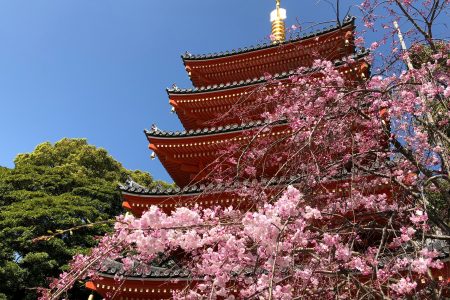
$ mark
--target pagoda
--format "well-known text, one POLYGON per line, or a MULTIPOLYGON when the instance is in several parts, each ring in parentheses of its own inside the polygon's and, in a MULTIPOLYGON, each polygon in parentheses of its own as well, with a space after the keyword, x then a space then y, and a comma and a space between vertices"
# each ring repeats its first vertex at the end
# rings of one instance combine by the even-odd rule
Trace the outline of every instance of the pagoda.
MULTIPOLYGON (((194 87, 186 89, 175 86, 167 90, 169 101, 183 126, 183 131, 163 131, 155 127, 145 132, 153 158, 157 156, 178 187, 165 189, 158 188, 148 189, 131 181, 120 187, 123 197, 123 208, 138 217, 151 206, 159 206, 164 212, 169 213, 177 207, 197 205, 205 208, 220 205, 248 208, 248 204, 230 186, 212 181, 207 171, 208 167, 214 164, 226 144, 245 144, 249 137, 260 128, 269 124, 263 120, 259 112, 255 112, 243 123, 237 116, 233 117, 233 109, 238 102, 245 98, 248 104, 254 102, 257 96, 256 90, 267 85, 267 74, 283 84, 288 84, 290 78, 300 67, 309 68, 310 75, 315 77, 312 67, 314 60, 319 58, 334 62, 336 69, 347 78, 354 81, 363 80, 369 75, 369 65, 365 60, 366 52, 357 52, 354 45, 355 25, 355 18, 348 17, 340 24, 305 35, 286 38, 284 21, 286 17, 286 12, 277 0, 276 8, 270 15, 272 26, 272 41, 262 44, 223 52, 204 55, 194 55, 187 52, 181 56, 187 73, 194 87), (217 117, 231 112, 231 117, 222 119, 217 117), (346 57, 352 57, 352 64, 343 62, 346 57)), ((114 261, 105 262, 105 267, 99 270, 100 277, 86 284, 86 287, 108 299, 134 300, 171 298, 172 294, 196 282, 184 268, 168 257, 155 260, 155 264, 142 268, 137 267, 133 274, 126 274, 124 279, 120 282, 115 281, 115 276, 125 274, 121 263, 114 261)), ((287 121, 281 120, 275 124, 270 124, 269 129, 259 134, 258 138, 264 139, 289 135, 291 130, 287 121)), ((284 177, 274 177, 270 170, 265 176, 271 178, 267 185, 270 191, 275 193, 288 184, 296 184, 295 179, 284 177)), ((318 188, 315 194, 334 192, 340 193, 346 181, 338 178, 318 188)), ((386 192, 385 187, 380 187, 379 193, 386 192)))

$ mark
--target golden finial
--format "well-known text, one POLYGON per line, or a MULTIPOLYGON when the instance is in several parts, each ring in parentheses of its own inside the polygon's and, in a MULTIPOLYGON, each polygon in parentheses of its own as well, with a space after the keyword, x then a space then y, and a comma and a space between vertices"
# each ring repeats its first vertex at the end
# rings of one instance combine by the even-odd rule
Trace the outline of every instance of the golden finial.
POLYGON ((286 10, 280 7, 280 4, 281 0, 276 0, 276 9, 271 12, 270 16, 270 20, 272 24, 272 38, 274 43, 283 42, 285 39, 285 25, 284 21, 286 18, 286 10))

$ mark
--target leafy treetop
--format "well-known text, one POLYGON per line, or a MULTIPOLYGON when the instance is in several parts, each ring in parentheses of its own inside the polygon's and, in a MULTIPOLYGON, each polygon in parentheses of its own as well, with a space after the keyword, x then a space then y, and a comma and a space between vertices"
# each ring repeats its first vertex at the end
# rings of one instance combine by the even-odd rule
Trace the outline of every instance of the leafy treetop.
MULTIPOLYGON (((66 138, 54 144, 47 142, 38 145, 33 152, 18 155, 15 160, 15 167, 11 169, 0 167, 0 282, 0 298, 19 299, 36 299, 35 287, 47 284, 47 278, 55 276, 66 268, 67 263, 73 255, 86 252, 97 243, 96 237, 104 234, 110 230, 111 219, 122 212, 121 203, 121 195, 116 186, 130 178, 144 186, 165 185, 165 183, 154 181, 149 173, 137 170, 131 171, 126 169, 103 149, 88 144, 87 139, 72 139, 66 138), (36 241, 40 236, 56 235, 54 238, 36 241)), ((74 296, 81 290, 73 290, 74 296)))

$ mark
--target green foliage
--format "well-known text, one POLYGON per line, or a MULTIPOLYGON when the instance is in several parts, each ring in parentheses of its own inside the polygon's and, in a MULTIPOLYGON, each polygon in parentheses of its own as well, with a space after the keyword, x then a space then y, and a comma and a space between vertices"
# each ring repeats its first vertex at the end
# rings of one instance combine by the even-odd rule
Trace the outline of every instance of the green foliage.
MULTIPOLYGON (((445 52, 446 44, 445 42, 437 42, 433 43, 434 48, 432 49, 428 44, 422 44, 418 43, 413 45, 410 49, 410 58, 414 68, 416 69, 421 68, 422 64, 431 63, 436 59, 432 56, 440 51, 445 52)), ((450 53, 448 53, 446 58, 445 56, 438 59, 438 65, 440 68, 447 69, 446 60, 450 57, 450 53)))
MULTIPOLYGON (((126 169, 109 155, 106 150, 89 145, 85 139, 63 139, 53 145, 49 142, 38 145, 32 153, 18 155, 15 160, 15 169, 0 168, 0 299, 36 299, 36 287, 48 285, 47 278, 57 277, 74 254, 87 252, 96 242, 95 237, 103 235, 110 229, 110 225, 94 223, 111 219, 122 212, 121 204, 122 200, 117 186, 129 178, 145 186, 166 185, 165 183, 155 182, 148 173, 140 171, 131 171, 126 169), (38 237, 57 234, 54 238, 35 241, 38 237), (76 230, 70 229, 82 226, 76 230), (91 226, 84 226, 93 223, 91 226)), ((80 290, 75 292, 74 298, 79 298, 80 290)))

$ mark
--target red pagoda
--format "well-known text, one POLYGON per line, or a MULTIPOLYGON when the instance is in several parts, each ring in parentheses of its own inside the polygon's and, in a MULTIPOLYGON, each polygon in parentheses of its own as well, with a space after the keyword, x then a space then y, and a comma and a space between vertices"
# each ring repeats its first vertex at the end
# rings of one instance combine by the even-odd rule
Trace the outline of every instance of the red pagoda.
MULTIPOLYGON (((347 78, 354 80, 361 80, 368 76, 369 66, 364 59, 366 53, 357 53, 353 43, 355 27, 353 17, 347 17, 342 24, 334 26, 306 35, 285 39, 284 21, 286 13, 277 0, 277 8, 271 13, 272 31, 272 42, 230 51, 204 55, 193 55, 187 52, 182 57, 186 71, 192 82, 194 88, 184 89, 175 86, 167 90, 169 100, 185 130, 181 131, 164 131, 154 128, 145 132, 153 156, 157 156, 176 184, 176 188, 163 189, 159 188, 149 189, 132 182, 121 187, 124 202, 122 207, 138 217, 153 204, 168 213, 180 206, 188 206, 196 204, 204 207, 220 205, 245 206, 245 202, 234 192, 232 187, 212 182, 204 171, 206 167, 214 162, 226 143, 245 143, 250 133, 267 124, 261 118, 260 114, 255 113, 247 123, 240 123, 240 119, 226 119, 216 117, 234 109, 234 105, 243 97, 247 97, 247 101, 254 101, 252 92, 267 83, 264 74, 270 74, 284 84, 299 67, 311 67, 315 58, 321 58, 335 62, 336 69, 347 78), (345 64, 342 59, 349 56, 353 56, 353 64, 345 64)), ((182 289, 195 280, 189 277, 189 271, 178 265, 172 260, 162 258, 149 268, 142 269, 136 268, 135 273, 126 275, 125 279, 119 283, 114 280, 115 275, 124 275, 123 266, 118 262, 108 262, 105 268, 99 271, 102 277, 86 284, 87 288, 105 297, 124 300, 167 299, 171 297, 173 292, 182 289)), ((257 138, 268 138, 290 134, 290 128, 286 122, 280 121, 257 138)), ((341 192, 346 180, 335 180, 317 190, 316 195, 326 191, 341 192)), ((296 181, 291 178, 280 177, 271 179, 269 186, 274 191, 296 181)))

